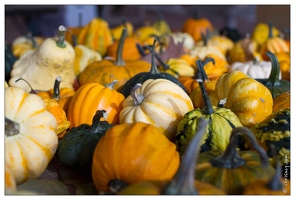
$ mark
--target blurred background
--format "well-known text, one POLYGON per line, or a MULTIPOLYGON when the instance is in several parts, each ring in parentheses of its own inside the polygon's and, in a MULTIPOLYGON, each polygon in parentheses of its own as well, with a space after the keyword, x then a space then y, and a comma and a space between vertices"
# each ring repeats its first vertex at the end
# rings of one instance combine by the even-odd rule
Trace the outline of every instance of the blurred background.
MULTIPOLYGON (((225 27, 236 28, 243 35, 250 34, 257 23, 266 23, 271 20, 274 26, 280 30, 286 29, 290 29, 290 5, 5 5, 5 43, 10 44, 16 37, 24 35, 31 31, 34 36, 39 36, 50 37, 55 35, 55 31, 59 25, 64 25, 67 27, 73 27, 84 26, 95 17, 102 17, 108 22, 110 28, 114 27, 122 23, 122 19, 125 19, 133 24, 135 28, 152 23, 157 19, 157 12, 161 12, 173 31, 180 31, 185 20, 197 14, 201 18, 205 18, 209 19, 215 28, 219 30, 225 27), (78 18, 80 14, 82 17, 78 18)), ((288 39, 290 35, 286 34, 285 38, 288 39)))

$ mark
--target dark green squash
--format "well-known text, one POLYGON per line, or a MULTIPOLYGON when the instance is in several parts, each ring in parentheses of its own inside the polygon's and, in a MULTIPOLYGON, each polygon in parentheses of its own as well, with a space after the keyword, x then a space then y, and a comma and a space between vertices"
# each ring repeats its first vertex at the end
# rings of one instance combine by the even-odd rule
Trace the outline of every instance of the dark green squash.
POLYGON ((202 94, 204 102, 204 108, 197 108, 192 110, 185 114, 183 119, 179 123, 177 127, 176 140, 177 149, 180 153, 182 155, 187 146, 189 142, 193 137, 198 127, 198 122, 200 117, 206 118, 209 122, 206 132, 202 139, 200 152, 204 152, 213 149, 218 149, 224 152, 229 142, 229 138, 232 128, 239 127, 243 126, 238 118, 230 109, 214 106, 212 106, 203 82, 205 73, 203 66, 205 64, 200 61, 202 60, 197 60, 198 73, 200 73, 203 79, 198 79, 202 94))
POLYGON ((269 78, 267 79, 255 79, 264 85, 269 89, 271 93, 273 98, 274 98, 280 94, 287 91, 290 91, 290 82, 286 80, 281 79, 281 80, 279 79, 280 69, 279 63, 277 57, 271 52, 270 51, 266 52, 267 55, 270 59, 272 66, 271 72, 269 78))
MULTIPOLYGON (((290 163, 290 136, 291 132, 290 127, 290 109, 285 109, 274 113, 263 121, 254 125, 251 129, 257 139, 267 152, 271 163, 275 167, 275 161, 274 156, 271 150, 271 145, 275 145, 275 151, 279 158, 282 166, 289 165, 290 163)), ((246 145, 249 143, 246 141, 246 145)))
POLYGON ((241 194, 246 186, 258 180, 263 179, 270 179, 275 173, 275 169, 270 165, 268 160, 268 156, 266 152, 258 143, 255 137, 249 128, 245 127, 238 127, 233 129, 230 135, 230 141, 224 153, 219 150, 212 150, 199 154, 198 161, 196 165, 195 179, 201 181, 214 185, 214 186, 223 190, 228 194, 241 194), (253 150, 245 150, 237 151, 236 146, 237 140, 242 135, 249 139, 253 150))
POLYGON ((60 161, 64 164, 71 167, 82 170, 87 173, 91 173, 92 159, 95 147, 102 136, 104 136, 105 132, 114 125, 110 124, 106 121, 101 121, 101 118, 105 118, 106 111, 102 110, 98 110, 93 118, 92 125, 86 124, 82 124, 69 130, 62 139, 59 140, 58 144, 57 155, 60 161))
POLYGON ((150 72, 145 72, 139 73, 134 76, 127 81, 118 91, 124 95, 126 99, 130 95, 132 88, 138 83, 142 84, 145 81, 149 79, 165 79, 169 80, 173 82, 179 86, 186 92, 187 92, 184 86, 179 81, 179 80, 172 75, 164 72, 160 72, 157 67, 155 63, 154 57, 155 57, 154 49, 156 41, 157 40, 154 40, 152 52, 152 59, 151 68, 150 72))
POLYGON ((11 70, 12 72, 13 65, 17 59, 13 54, 11 48, 9 46, 5 45, 5 81, 8 82, 11 77, 10 76, 11 70))

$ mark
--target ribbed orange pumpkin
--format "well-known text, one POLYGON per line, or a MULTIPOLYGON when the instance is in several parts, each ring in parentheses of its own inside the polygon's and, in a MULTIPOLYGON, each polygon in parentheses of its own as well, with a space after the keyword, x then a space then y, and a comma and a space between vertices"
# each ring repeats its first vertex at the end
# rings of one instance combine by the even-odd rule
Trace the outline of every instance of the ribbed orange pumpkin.
POLYGON ((196 42, 202 39, 202 34, 201 36, 202 31, 204 34, 208 28, 209 31, 212 31, 213 30, 213 26, 209 20, 205 18, 198 18, 200 19, 194 18, 188 18, 184 23, 182 28, 182 32, 188 33, 189 34, 194 38, 195 42, 196 42))
POLYGON ((272 25, 273 24, 269 23, 269 34, 268 38, 265 43, 262 44, 261 49, 261 54, 264 60, 270 60, 268 56, 266 54, 267 51, 269 51, 275 54, 283 52, 286 53, 290 51, 289 47, 286 41, 280 37, 276 36, 275 38, 273 35, 272 29, 272 25))
POLYGON ((106 192, 109 190, 108 186, 113 181, 119 180, 129 184, 135 183, 140 181, 153 180, 157 181, 164 180, 168 180, 172 178, 176 172, 180 164, 180 156, 176 149, 176 145, 168 140, 161 129, 149 124, 141 122, 137 122, 133 123, 124 123, 116 125, 107 130, 104 136, 99 141, 94 151, 92 163, 92 178, 97 190, 106 192))
POLYGON ((80 74, 78 78, 78 81, 81 86, 87 83, 99 83, 105 85, 109 83, 113 80, 118 80, 118 83, 114 87, 115 90, 119 89, 122 86, 132 77, 137 74, 141 72, 149 72, 151 67, 150 63, 146 61, 141 60, 125 61, 122 59, 123 47, 125 39, 127 36, 127 30, 123 28, 122 34, 119 45, 118 45, 116 61, 103 59, 104 60, 94 62, 86 67, 80 74))
POLYGON ((105 110, 108 114, 105 120, 112 124, 118 124, 119 120, 119 114, 122 108, 122 103, 125 98, 122 94, 113 89, 113 85, 117 82, 116 80, 111 83, 105 86, 98 83, 89 83, 85 84, 79 88, 71 99, 68 107, 67 116, 71 124, 70 128, 76 127, 82 124, 92 124, 92 120, 97 110, 105 110))

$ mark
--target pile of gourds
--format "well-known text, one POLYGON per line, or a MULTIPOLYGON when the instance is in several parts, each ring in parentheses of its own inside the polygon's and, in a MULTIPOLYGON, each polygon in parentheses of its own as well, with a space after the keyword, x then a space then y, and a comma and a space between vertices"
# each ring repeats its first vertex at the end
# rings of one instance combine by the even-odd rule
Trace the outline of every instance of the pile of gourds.
POLYGON ((185 21, 181 31, 173 32, 164 19, 160 18, 151 25, 143 26, 135 30, 131 23, 125 22, 116 27, 110 28, 107 21, 101 18, 95 18, 82 28, 58 26, 57 37, 45 38, 30 35, 17 38, 11 45, 11 51, 5 51, 5 188, 6 194, 19 194, 18 186, 31 179, 37 179, 45 170, 54 156, 64 164, 91 177, 98 194, 151 194, 155 195, 166 194, 220 195, 233 194, 290 194, 290 182, 282 168, 290 165, 290 44, 279 36, 280 32, 270 24, 258 24, 250 35, 235 42, 228 37, 217 33, 209 20, 191 18, 185 21))

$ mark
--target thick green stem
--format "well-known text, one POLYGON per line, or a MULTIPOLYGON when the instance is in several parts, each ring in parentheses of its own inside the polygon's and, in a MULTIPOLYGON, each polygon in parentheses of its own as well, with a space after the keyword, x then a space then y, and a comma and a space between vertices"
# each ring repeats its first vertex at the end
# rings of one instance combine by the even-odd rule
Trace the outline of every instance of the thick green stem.
POLYGON ((127 29, 123 27, 122 32, 119 42, 117 49, 117 51, 116 60, 114 64, 118 66, 124 66, 125 64, 124 60, 123 59, 123 49, 126 37, 127 37, 128 33, 127 29))
POLYGON ((273 26, 271 21, 269 21, 268 24, 269 29, 269 33, 268 38, 270 38, 268 39, 273 38, 273 26))
POLYGON ((19 124, 13 121, 8 118, 5 117, 5 134, 7 137, 19 134, 20 128, 19 124))
POLYGON ((144 96, 142 95, 138 95, 136 92, 136 90, 142 86, 142 84, 138 83, 132 88, 131 92, 131 96, 134 102, 134 103, 136 106, 141 104, 144 98, 144 96))
POLYGON ((91 133, 97 133, 101 132, 99 131, 100 129, 100 125, 99 125, 101 120, 100 120, 101 118, 106 119, 107 117, 107 112, 104 110, 97 110, 95 115, 94 116, 92 120, 91 131, 90 129, 91 133))
POLYGON ((197 60, 196 63, 198 68, 198 72, 202 78, 197 80, 199 84, 201 90, 202 96, 204 103, 204 112, 202 113, 210 115, 214 113, 214 109, 213 108, 207 92, 204 85, 204 79, 203 75, 205 74, 204 69, 203 62, 202 64, 201 60, 197 60))
POLYGON ((33 48, 37 48, 38 45, 37 44, 34 37, 33 36, 31 32, 28 33, 28 37, 32 42, 32 44, 33 48))
POLYGON ((281 169, 280 161, 276 153, 274 144, 271 144, 270 148, 273 153, 274 156, 275 154, 276 166, 276 172, 268 182, 267 182, 266 186, 271 190, 275 191, 279 191, 283 189, 283 184, 281 180, 282 168, 281 169))
POLYGON ((155 45, 157 40, 155 39, 154 38, 153 47, 152 49, 148 49, 151 51, 152 58, 151 63, 151 67, 150 74, 158 74, 160 73, 156 65, 155 60, 155 45))
POLYGON ((115 80, 110 83, 105 85, 105 87, 107 87, 111 89, 112 91, 114 89, 114 85, 119 81, 117 80, 115 80))
POLYGON ((229 168, 227 169, 236 168, 245 165, 246 161, 242 158, 241 158, 236 149, 236 144, 238 136, 242 133, 248 138, 253 149, 257 151, 260 157, 261 161, 261 165, 264 167, 268 165, 268 155, 264 149, 259 145, 254 135, 249 128, 245 127, 238 127, 233 129, 230 137, 230 141, 224 153, 217 157, 211 161, 211 165, 218 168, 229 168))
POLYGON ((270 75, 266 83, 265 82, 265 86, 270 87, 277 87, 281 85, 279 77, 280 73, 280 66, 276 56, 272 52, 268 51, 266 53, 269 58, 270 58, 271 64, 272 66, 270 75))
POLYGON ((58 32, 58 40, 56 41, 56 45, 61 48, 65 48, 66 47, 65 38, 65 32, 67 31, 66 26, 65 28, 62 24, 60 27, 59 25, 58 32))
POLYGON ((57 76, 54 83, 53 94, 53 98, 56 100, 60 100, 60 84, 62 79, 61 76, 57 76))
POLYGON ((185 152, 179 168, 177 172, 174 177, 164 189, 163 188, 162 194, 177 195, 195 195, 199 193, 195 187, 195 164, 197 163, 197 159, 201 140, 204 134, 208 124, 208 121, 203 118, 199 118, 198 124, 198 128, 193 138, 190 142, 185 152))

